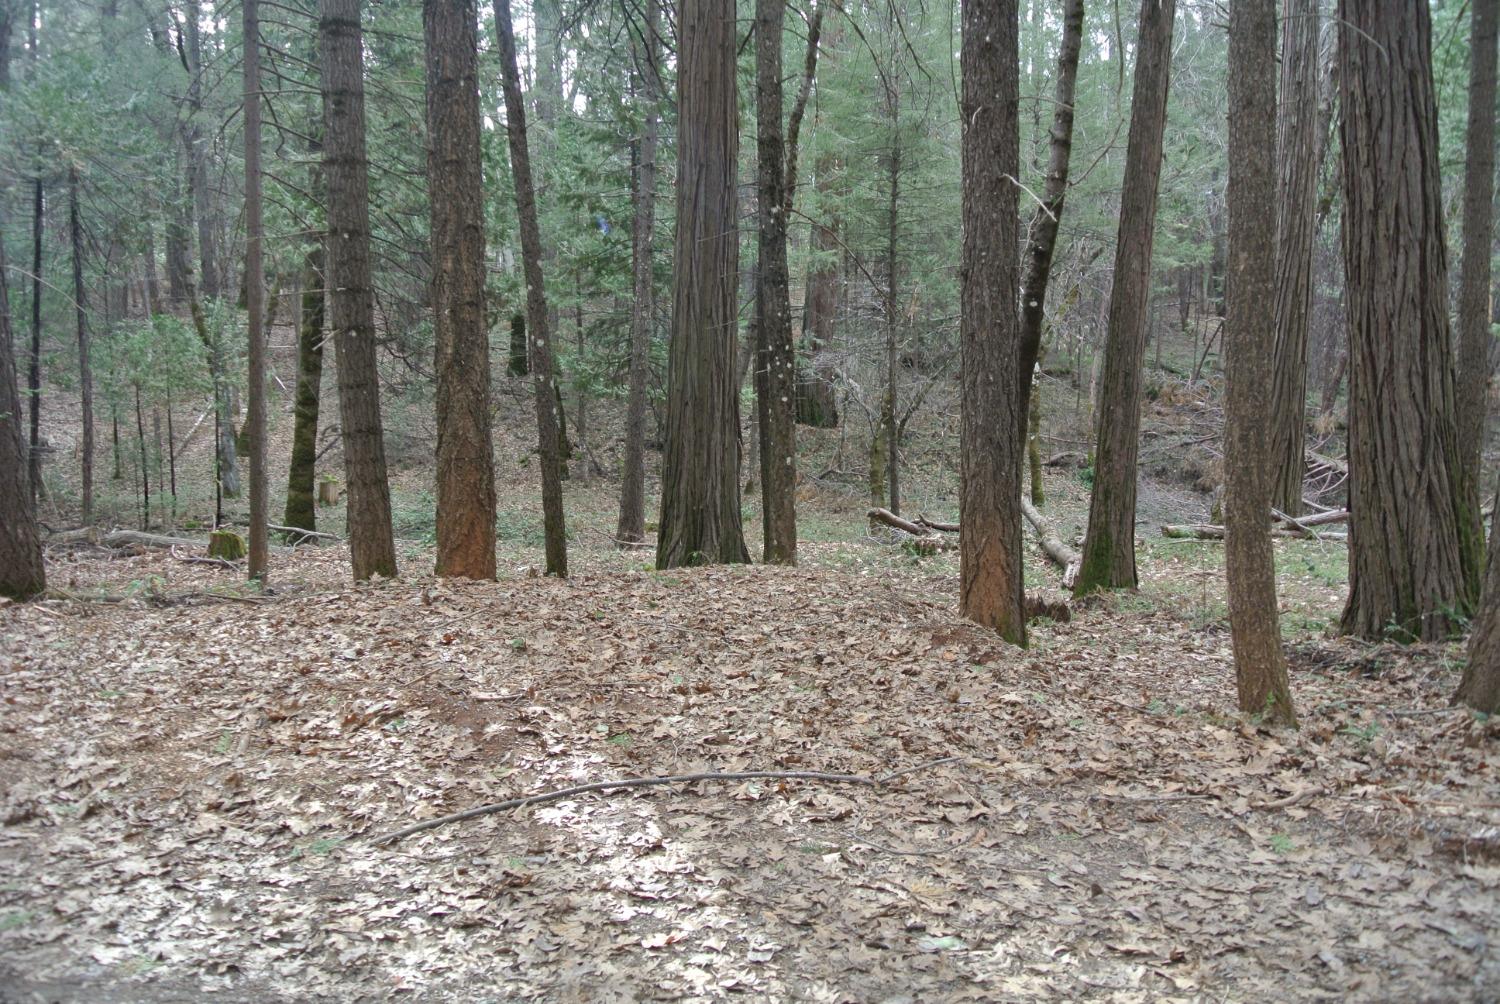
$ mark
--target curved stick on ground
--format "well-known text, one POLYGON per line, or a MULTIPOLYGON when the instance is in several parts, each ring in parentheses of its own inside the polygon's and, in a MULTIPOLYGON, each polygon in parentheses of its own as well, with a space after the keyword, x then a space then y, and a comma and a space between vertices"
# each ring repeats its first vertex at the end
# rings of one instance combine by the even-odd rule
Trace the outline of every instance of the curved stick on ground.
POLYGON ((1062 541, 1055 533, 1040 512, 1023 496, 1021 502, 1022 512, 1037 534, 1046 554, 1064 570, 1064 587, 1071 589, 1081 563, 1081 555, 1062 541))
POLYGON ((417 823, 372 839, 373 844, 392 843, 410 835, 451 823, 522 807, 556 801, 590 792, 705 782, 718 782, 760 779, 821 781, 827 783, 851 784, 879 788, 902 776, 954 761, 957 757, 949 757, 901 770, 876 778, 860 775, 831 773, 814 771, 774 770, 731 772, 708 772, 594 782, 479 806, 417 823))

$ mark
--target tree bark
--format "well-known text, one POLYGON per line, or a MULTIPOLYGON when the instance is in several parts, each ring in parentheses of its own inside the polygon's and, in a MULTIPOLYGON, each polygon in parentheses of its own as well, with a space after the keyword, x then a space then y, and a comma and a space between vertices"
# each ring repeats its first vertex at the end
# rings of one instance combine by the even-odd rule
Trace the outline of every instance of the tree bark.
POLYGON ((1492 337, 1490 331, 1491 265, 1495 160, 1495 116, 1497 41, 1497 0, 1473 0, 1470 45, 1471 56, 1463 213, 1463 242, 1458 311, 1458 338, 1457 401, 1459 432, 1459 472, 1466 506, 1478 509, 1492 337))
POLYGON ((265 288, 260 157, 261 97, 260 93, 258 0, 242 0, 243 47, 243 96, 246 246, 245 270, 248 346, 248 360, 246 437, 249 442, 249 520, 247 577, 263 584, 268 580, 268 508, 266 463, 267 443, 265 333, 265 288))
POLYGON ((1473 623, 1473 631, 1468 642, 1468 657, 1459 686, 1453 697, 1453 704, 1463 704, 1490 715, 1500 714, 1500 506, 1491 527, 1488 552, 1488 566, 1484 581, 1482 601, 1473 623))
POLYGON ((90 357, 90 335, 88 327, 82 262, 83 240, 79 209, 79 180, 76 167, 70 167, 68 178, 69 188, 69 215, 74 304, 79 356, 79 385, 81 409, 81 492, 84 525, 93 525, 93 475, 95 447, 93 409, 93 387, 90 357))
POLYGON ((1264 211, 1275 197, 1276 63, 1276 0, 1236 0, 1230 9, 1228 65, 1229 113, 1228 148, 1228 223, 1226 357, 1225 501, 1226 559, 1229 614, 1240 710, 1275 725, 1296 725, 1279 629, 1274 562, 1267 511, 1272 502, 1267 436, 1272 419, 1263 408, 1272 383, 1272 355, 1276 340, 1275 319, 1266 315, 1263 306, 1275 296, 1277 222, 1264 211))
MULTIPOLYGON (((481 172, 480 119, 477 62, 476 10, 473 0, 423 0, 423 20, 427 60, 428 184, 430 200, 433 273, 431 291, 436 349, 437 397, 437 575, 486 579, 495 577, 496 504, 489 408, 489 358, 484 306, 484 214, 481 172)), ((542 368, 534 350, 546 337, 537 333, 534 318, 529 318, 534 369, 542 368)))
POLYGON ((1439 639, 1447 636, 1475 607, 1483 558, 1480 513, 1463 498, 1447 299, 1447 275, 1427 5, 1396 0, 1339 0, 1339 42, 1345 257, 1349 338, 1350 593, 1340 626, 1344 633, 1369 638, 1439 639))
POLYGON ((347 522, 354 579, 361 580, 377 575, 395 577, 397 570, 381 418, 371 279, 369 215, 363 81, 363 51, 358 0, 319 0, 319 26, 324 126, 323 174, 327 190, 327 309, 334 340, 340 403, 340 420, 347 486, 347 522))
POLYGON ((659 133, 659 10, 657 0, 645 0, 646 18, 636 62, 645 64, 639 73, 638 87, 644 101, 642 131, 637 150, 633 190, 632 265, 633 299, 631 318, 629 377, 620 510, 616 539, 625 544, 641 542, 644 538, 645 476, 644 444, 652 326, 655 309, 652 250, 655 215, 658 137, 659 133))
POLYGON ((1016 0, 965 0, 962 6, 962 193, 963 235, 960 280, 962 371, 961 375, 960 606, 961 613, 1018 645, 1026 645, 1020 503, 1023 439, 1019 432, 1024 419, 1016 389, 1022 329, 1015 298, 1019 277, 1018 247, 1019 101, 1018 14, 1016 0))
POLYGON ((1280 97, 1276 107, 1277 179, 1274 290, 1275 343, 1270 392, 1270 461, 1273 471, 1271 503, 1293 516, 1302 512, 1307 381, 1307 346, 1312 293, 1312 262, 1317 220, 1317 190, 1321 147, 1318 76, 1319 0, 1286 0, 1281 35, 1280 97))
POLYGON ((679 0, 678 96, 679 122, 673 324, 669 354, 666 427, 660 527, 656 562, 659 569, 700 564, 749 561, 741 524, 739 475, 740 457, 738 398, 735 380, 738 253, 736 229, 736 159, 738 155, 735 8, 731 0, 679 0))
POLYGON ((199 119, 202 114, 202 98, 203 64, 201 30, 202 18, 199 0, 187 0, 182 26, 186 39, 188 120, 184 124, 184 143, 188 153, 193 197, 193 209, 197 226, 201 280, 199 286, 201 294, 209 301, 216 301, 223 296, 223 276, 214 224, 214 203, 209 187, 208 155, 204 148, 203 131, 199 119))
POLYGON ((1056 242, 1068 186, 1074 115, 1075 87, 1080 54, 1084 17, 1083 0, 1066 0, 1063 15, 1063 29, 1058 58, 1053 117, 1050 133, 1048 162, 1042 199, 1033 214, 1029 229, 1021 285, 1021 332, 1018 350, 1017 374, 1020 411, 1023 424, 1031 410, 1030 402, 1035 368, 1039 358, 1045 318, 1045 300, 1056 242))
POLYGON ((897 426, 899 361, 898 356, 898 261, 900 208, 899 194, 902 152, 899 125, 899 92, 890 89, 887 99, 892 131, 888 162, 888 185, 885 310, 885 345, 886 383, 881 415, 885 428, 887 454, 886 463, 889 509, 899 515, 901 508, 899 458, 899 434, 897 426))
POLYGON ((1141 395, 1141 374, 1150 286, 1150 272, 1168 87, 1175 0, 1142 0, 1133 98, 1102 382, 1096 429, 1097 452, 1088 526, 1075 593, 1080 596, 1103 588, 1134 588, 1137 584, 1134 543, 1141 395))
POLYGON ((758 181, 758 260, 755 303, 757 354, 755 373, 763 514, 763 560, 767 563, 796 564, 797 539, 795 501, 796 478, 795 397, 795 346, 792 338, 787 257, 787 203, 786 150, 782 130, 783 101, 782 82, 783 0, 757 0, 755 7, 758 181))
POLYGON ((42 324, 41 303, 43 283, 43 238, 45 211, 44 183, 38 175, 33 181, 33 200, 32 231, 33 243, 31 317, 31 336, 27 383, 29 418, 28 482, 33 508, 41 490, 40 413, 41 401, 41 344, 42 324))
POLYGON ((13 338, 4 247, 0 241, 0 596, 24 600, 46 589, 44 562, 34 510, 27 482, 27 452, 21 421, 22 414, 17 388, 13 338))
MULTIPOLYGON (((534 380, 534 401, 537 420, 544 517, 546 574, 564 577, 568 576, 565 521, 561 483, 560 435, 548 309, 542 267, 543 253, 528 146, 526 114, 523 101, 509 0, 495 0, 494 9, 499 41, 510 156, 520 228, 527 309, 527 326, 530 332, 530 359, 534 380)), ((583 461, 587 471, 588 456, 583 461)))
POLYGON ((325 314, 323 234, 305 254, 298 339, 298 372, 294 403, 294 425, 284 524, 309 531, 316 530, 316 444, 319 418, 323 361, 323 333, 325 314))

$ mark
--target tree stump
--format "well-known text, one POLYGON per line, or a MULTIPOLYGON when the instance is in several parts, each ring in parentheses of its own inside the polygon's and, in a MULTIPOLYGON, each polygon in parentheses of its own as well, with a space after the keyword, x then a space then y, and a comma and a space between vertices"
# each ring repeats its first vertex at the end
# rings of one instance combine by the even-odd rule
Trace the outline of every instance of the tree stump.
POLYGON ((217 530, 210 533, 208 545, 208 553, 210 557, 233 561, 242 560, 246 555, 246 543, 244 538, 232 530, 217 530))
POLYGON ((321 506, 333 506, 338 503, 339 495, 339 486, 337 480, 324 480, 319 483, 318 501, 321 506))

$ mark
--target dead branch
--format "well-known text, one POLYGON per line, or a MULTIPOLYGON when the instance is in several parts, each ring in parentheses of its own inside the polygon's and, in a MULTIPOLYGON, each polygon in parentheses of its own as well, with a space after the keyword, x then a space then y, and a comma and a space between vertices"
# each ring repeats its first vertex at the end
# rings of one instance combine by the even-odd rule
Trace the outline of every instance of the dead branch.
MULTIPOLYGON (((1224 525, 1194 523, 1192 524, 1170 524, 1162 526, 1161 531, 1164 537, 1172 539, 1186 539, 1217 540, 1224 539, 1226 533, 1224 525)), ((1289 538, 1306 539, 1307 535, 1302 531, 1281 527, 1273 527, 1270 531, 1272 536, 1289 538)), ((1325 533, 1318 535, 1320 540, 1347 540, 1347 533, 1325 533)))
POLYGON ((298 537, 299 541, 308 539, 338 541, 342 539, 335 534, 273 524, 267 524, 267 530, 298 537))
POLYGON ((1326 788, 1314 787, 1296 793, 1281 799, 1253 804, 1252 807, 1258 810, 1276 810, 1290 807, 1312 798, 1327 794, 1326 788))
POLYGON ((935 531, 957 533, 960 531, 960 524, 951 522, 944 522, 927 519, 925 516, 919 515, 915 521, 920 526, 935 531))
POLYGON ((240 564, 223 558, 215 557, 207 557, 178 554, 175 546, 169 549, 173 558, 183 563, 190 564, 215 566, 237 571, 241 568, 240 564))
POLYGON ((705 782, 723 782, 762 779, 819 781, 827 783, 859 785, 878 789, 902 776, 950 762, 954 759, 949 757, 875 778, 861 775, 806 771, 782 771, 702 772, 686 774, 594 782, 484 805, 420 822, 372 839, 374 845, 391 843, 413 834, 448 824, 522 807, 552 802, 595 791, 616 790, 705 782))
POLYGON ((867 510, 867 518, 888 525, 913 537, 912 543, 919 553, 926 554, 953 549, 957 547, 956 543, 944 539, 931 532, 928 528, 918 523, 907 520, 883 508, 876 507, 867 510))
POLYGON ((1063 542, 1052 530, 1050 526, 1038 510, 1023 495, 1021 505, 1023 513, 1040 539, 1044 552, 1064 570, 1064 588, 1071 588, 1081 566, 1081 555, 1063 542))

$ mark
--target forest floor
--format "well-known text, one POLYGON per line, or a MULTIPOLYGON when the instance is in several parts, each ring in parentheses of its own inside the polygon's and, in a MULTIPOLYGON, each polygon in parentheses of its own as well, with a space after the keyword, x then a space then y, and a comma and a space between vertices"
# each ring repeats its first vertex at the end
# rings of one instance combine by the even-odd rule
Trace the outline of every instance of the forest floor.
MULTIPOLYGON (((1028 651, 1013 650, 956 615, 954 557, 914 558, 868 538, 857 515, 838 541, 804 540, 802 568, 734 567, 655 573, 607 545, 612 487, 574 496, 576 576, 564 583, 513 565, 499 583, 441 582, 422 575, 352 588, 342 547, 276 553, 274 594, 253 593, 232 573, 153 552, 113 559, 86 551, 53 554, 54 598, 0 609, 5 694, 0 709, 0 1000, 611 1000, 1491 1000, 1500 994, 1500 725, 1448 707, 1461 648, 1361 645, 1318 637, 1343 593, 1327 544, 1279 543, 1301 731, 1266 735, 1236 713, 1216 544, 1142 544, 1144 589, 1074 607, 1069 623, 1037 622, 1028 651), (608 778, 752 769, 902 776, 876 786, 800 780, 721 782, 603 792, 442 826, 381 847, 372 838, 418 820, 508 798, 608 778)), ((831 538, 839 517, 809 508, 806 526, 831 538)))
MULTIPOLYGON (((1140 590, 1073 605, 1067 622, 1035 622, 1029 650, 1014 650, 956 615, 956 556, 916 557, 866 526, 859 418, 803 437, 799 568, 737 567, 651 572, 651 553, 612 547, 617 482, 568 482, 571 580, 538 577, 542 541, 524 393, 507 383, 496 398, 501 581, 475 584, 431 579, 430 414, 415 404, 393 425, 393 495, 403 579, 354 587, 342 545, 274 551, 271 593, 252 591, 238 571, 186 563, 173 553, 51 549, 48 598, 0 611, 0 1002, 278 1000, 601 1001, 751 999, 869 1002, 993 1000, 1497 1000, 1500 987, 1500 724, 1448 707, 1463 647, 1370 645, 1329 638, 1346 590, 1346 551, 1338 541, 1277 541, 1280 596, 1301 730, 1269 735, 1235 711, 1220 543, 1159 539, 1154 523, 1202 520, 1213 475, 1213 401, 1167 388, 1147 407, 1139 533, 1140 590), (444 825, 383 846, 374 839, 414 822, 497 801, 605 779, 754 770, 849 773, 878 783, 767 779, 616 789, 444 825)), ((956 510, 956 412, 939 402, 908 444, 907 510, 950 519, 956 510)), ((202 434, 180 456, 177 533, 212 517, 210 446, 202 434)), ((1088 502, 1080 471, 1050 469, 1048 515, 1066 538, 1080 530, 1088 502)), ((137 519, 128 451, 122 480, 100 480, 103 520, 137 519)), ((1058 571, 1028 550, 1027 589, 1056 593, 1058 571)), ((273 411, 273 470, 284 470, 289 415, 284 400, 273 411)), ((59 473, 43 511, 67 526, 72 486, 59 473)), ((1049 419, 1051 451, 1077 450, 1075 428, 1049 419)), ((613 470, 619 438, 607 428, 596 453, 613 470)), ((754 495, 744 499, 752 553, 759 535, 754 495)), ((66 468, 67 415, 49 433, 66 468)), ((320 528, 342 532, 341 507, 319 511, 320 528)))

